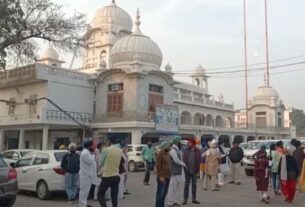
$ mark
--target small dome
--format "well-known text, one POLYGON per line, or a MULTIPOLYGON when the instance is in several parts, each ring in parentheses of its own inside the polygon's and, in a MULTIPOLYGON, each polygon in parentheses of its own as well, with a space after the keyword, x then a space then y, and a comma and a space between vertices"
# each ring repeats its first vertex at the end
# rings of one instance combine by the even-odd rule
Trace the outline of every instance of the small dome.
POLYGON ((134 61, 135 54, 136 56, 137 54, 138 60, 151 66, 155 69, 160 69, 162 62, 162 53, 158 45, 152 40, 147 36, 143 35, 139 28, 140 22, 139 17, 140 19, 139 12, 137 14, 137 18, 135 22, 135 28, 133 34, 128 35, 124 37, 116 42, 111 50, 111 61, 114 67, 123 64, 129 63, 134 61))
POLYGON ((41 58, 42 59, 46 59, 59 60, 59 56, 57 52, 57 51, 50 47, 44 52, 44 53, 41 58))
POLYGON ((195 69, 193 73, 195 74, 193 75, 202 75, 206 73, 206 71, 200 63, 196 69, 195 69))
POLYGON ((128 13, 116 5, 115 1, 111 1, 113 2, 108 6, 102 8, 96 11, 95 15, 92 21, 91 26, 93 28, 102 27, 102 26, 111 24, 121 29, 119 30, 131 31, 133 23, 132 24, 132 19, 128 13))
POLYGON ((270 86, 261 86, 263 87, 259 87, 255 95, 256 98, 264 98, 268 99, 272 98, 279 99, 279 95, 277 91, 270 86))
POLYGON ((165 67, 165 71, 171 71, 172 70, 172 66, 168 63, 165 67))

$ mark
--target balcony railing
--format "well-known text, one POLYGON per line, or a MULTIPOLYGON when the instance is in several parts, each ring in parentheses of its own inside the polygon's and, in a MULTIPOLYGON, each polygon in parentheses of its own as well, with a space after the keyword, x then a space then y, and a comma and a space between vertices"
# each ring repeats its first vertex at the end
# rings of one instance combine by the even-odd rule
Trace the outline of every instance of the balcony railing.
POLYGON ((46 110, 45 115, 45 119, 47 120, 64 121, 74 121, 72 120, 74 119, 79 122, 81 123, 85 123, 87 124, 92 122, 92 115, 91 113, 73 112, 67 112, 70 116, 61 111, 53 110, 46 110), (72 119, 71 117, 73 117, 74 118, 72 119))
POLYGON ((94 122, 98 122, 102 123, 107 122, 124 122, 133 121, 150 122, 154 122, 155 118, 155 113, 146 111, 122 111, 124 112, 110 113, 106 113, 98 115, 95 116, 94 122))

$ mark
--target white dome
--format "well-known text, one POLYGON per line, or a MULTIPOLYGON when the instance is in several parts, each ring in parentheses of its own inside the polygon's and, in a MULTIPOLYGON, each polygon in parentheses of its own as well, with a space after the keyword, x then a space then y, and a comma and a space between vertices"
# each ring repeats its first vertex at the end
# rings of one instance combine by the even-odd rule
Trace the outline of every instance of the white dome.
POLYGON ((91 24, 92 29, 93 28, 102 27, 102 26, 111 24, 119 28, 121 29, 119 30, 131 31, 133 23, 132 24, 132 19, 128 13, 116 5, 115 1, 113 1, 110 5, 97 10, 91 24))
POLYGON ((59 60, 59 56, 57 52, 57 51, 50 47, 44 52, 44 53, 41 58, 42 59, 46 59, 59 60))
POLYGON ((165 67, 165 71, 171 71, 172 70, 172 66, 168 63, 165 67))
POLYGON ((195 74, 193 75, 202 75, 206 73, 206 71, 200 63, 196 69, 195 69, 193 73, 195 74))
POLYGON ((259 87, 255 95, 256 98, 265 98, 267 99, 274 98, 278 99, 279 97, 279 95, 277 91, 270 86, 261 86, 263 87, 259 87))
POLYGON ((140 23, 139 19, 140 17, 138 12, 136 23, 135 21, 135 31, 131 34, 124 37, 116 42, 111 50, 111 62, 114 68, 115 67, 122 64, 126 64, 135 61, 135 56, 140 62, 148 64, 156 69, 160 69, 162 62, 162 53, 158 45, 152 40, 149 37, 142 34, 139 28, 140 23))

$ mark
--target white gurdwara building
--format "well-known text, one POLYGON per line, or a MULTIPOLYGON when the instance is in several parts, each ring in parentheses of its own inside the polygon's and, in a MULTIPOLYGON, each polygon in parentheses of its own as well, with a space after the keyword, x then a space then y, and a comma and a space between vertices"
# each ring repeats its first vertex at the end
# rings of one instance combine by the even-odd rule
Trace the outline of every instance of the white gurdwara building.
POLYGON ((195 69, 192 76, 192 84, 175 80, 171 65, 166 65, 165 70, 161 70, 162 60, 162 52, 157 44, 148 36, 143 33, 140 28, 140 15, 138 10, 134 23, 129 14, 112 1, 109 5, 102 8, 97 11, 85 36, 87 48, 83 57, 84 67, 78 70, 65 69, 61 67, 62 62, 57 52, 51 48, 47 50, 40 60, 33 64, 0 72, 0 151, 5 149, 18 148, 52 149, 70 142, 80 142, 85 135, 84 128, 91 128, 93 139, 103 141, 107 136, 112 135, 134 144, 144 143, 148 140, 158 141, 167 139, 172 135, 179 134, 185 137, 197 137, 203 139, 209 139, 213 138, 222 139, 228 147, 234 139, 244 141, 261 137, 268 138, 289 137, 289 130, 283 126, 284 109, 277 93, 271 88, 262 87, 251 103, 249 111, 249 126, 245 127, 242 120, 234 121, 243 114, 235 114, 233 104, 226 103, 221 99, 217 102, 208 91, 208 77, 204 68, 200 65, 195 69))

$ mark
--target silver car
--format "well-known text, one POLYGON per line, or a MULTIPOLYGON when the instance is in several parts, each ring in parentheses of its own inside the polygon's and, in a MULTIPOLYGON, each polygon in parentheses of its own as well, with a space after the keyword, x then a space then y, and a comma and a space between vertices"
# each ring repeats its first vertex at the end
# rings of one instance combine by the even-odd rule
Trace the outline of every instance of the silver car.
POLYGON ((3 159, 1 155, 0 158, 0 206, 3 207, 9 207, 13 206, 16 200, 17 190, 17 173, 15 169, 9 166, 8 165, 3 159))

